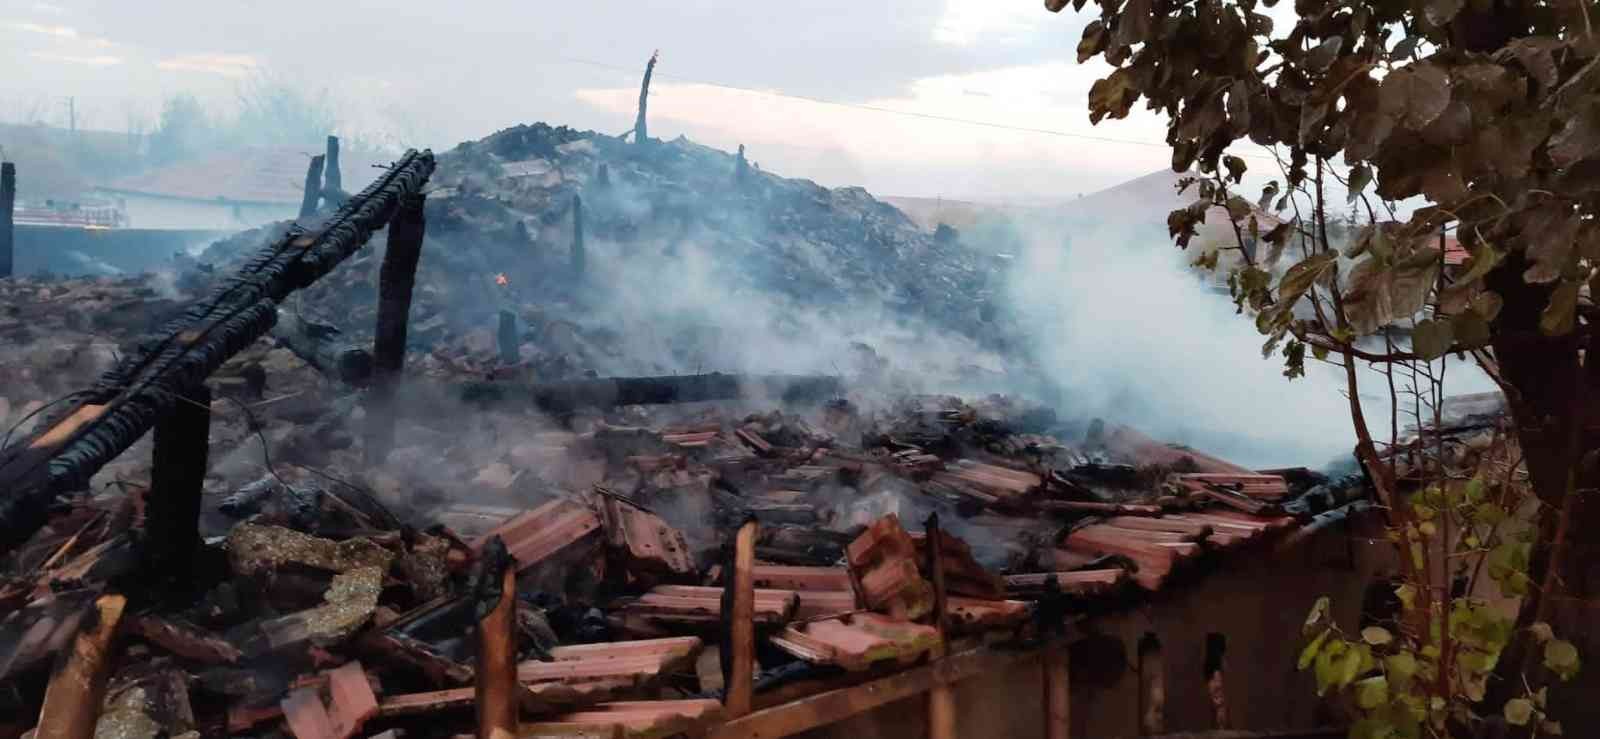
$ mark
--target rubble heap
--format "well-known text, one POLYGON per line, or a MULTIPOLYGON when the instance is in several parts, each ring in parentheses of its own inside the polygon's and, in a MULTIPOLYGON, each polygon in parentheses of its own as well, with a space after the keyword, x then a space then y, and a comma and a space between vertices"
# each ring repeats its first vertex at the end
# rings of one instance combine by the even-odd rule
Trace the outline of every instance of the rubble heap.
MULTIPOLYGON (((887 354, 894 338, 909 347, 937 336, 962 363, 993 371, 1019 362, 1020 330, 1002 308, 1000 261, 949 238, 937 238, 858 187, 832 189, 746 167, 739 177, 739 158, 680 138, 641 150, 613 136, 539 124, 512 127, 440 155, 427 202, 428 237, 419 268, 409 338, 414 350, 439 350, 444 359, 418 357, 424 364, 450 362, 479 373, 522 374, 542 381, 580 376, 684 373, 702 371, 850 371, 829 369, 852 340, 864 341, 887 354), (831 353, 758 352, 749 346, 774 342, 827 344, 831 353)), ((371 334, 383 240, 304 293, 294 310, 343 332, 342 340, 361 345, 371 334)), ((267 228, 216 244, 199 259, 220 269, 272 233, 267 228)))

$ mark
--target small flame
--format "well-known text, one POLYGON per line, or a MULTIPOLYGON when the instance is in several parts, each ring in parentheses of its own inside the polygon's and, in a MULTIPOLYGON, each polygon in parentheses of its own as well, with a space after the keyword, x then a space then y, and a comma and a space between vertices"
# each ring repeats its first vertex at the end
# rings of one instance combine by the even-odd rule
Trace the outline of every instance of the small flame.
POLYGON ((506 274, 502 272, 497 274, 495 277, 495 284, 498 286, 505 286, 509 285, 509 279, 506 274))

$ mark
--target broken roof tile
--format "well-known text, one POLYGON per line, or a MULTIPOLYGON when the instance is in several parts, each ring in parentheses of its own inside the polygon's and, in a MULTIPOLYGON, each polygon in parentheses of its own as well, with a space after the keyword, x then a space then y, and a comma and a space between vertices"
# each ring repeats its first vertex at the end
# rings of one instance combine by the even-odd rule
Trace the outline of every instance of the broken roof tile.
POLYGON ((1270 501, 1278 501, 1288 496, 1289 490, 1286 480, 1280 475, 1268 474, 1186 473, 1175 475, 1176 480, 1189 489, 1196 490, 1209 486, 1219 487, 1235 491, 1253 498, 1270 501))
POLYGON ((876 520, 845 549, 855 587, 868 607, 912 619, 925 615, 932 606, 932 587, 921 575, 917 566, 918 554, 914 542, 901 526, 897 515, 891 513, 876 520))
POLYGON ((686 577, 694 574, 694 565, 683 533, 669 525, 659 516, 611 496, 602 496, 600 506, 604 519, 607 541, 611 548, 619 554, 632 572, 640 574, 686 577))
POLYGON ((524 736, 547 737, 661 737, 693 732, 697 727, 708 725, 721 719, 722 707, 720 701, 706 699, 606 702, 582 710, 555 715, 544 721, 523 724, 521 728, 524 736))
POLYGON ((814 664, 836 665, 852 671, 862 670, 881 660, 910 661, 938 644, 938 630, 934 627, 896 619, 876 613, 862 613, 792 625, 770 639, 772 644, 795 656, 814 664))
MULTIPOLYGON (((721 616, 723 589, 718 587, 664 585, 654 588, 623 606, 622 613, 657 622, 689 624, 716 622, 721 616)), ((774 624, 786 622, 791 619, 800 599, 794 591, 770 589, 755 589, 754 614, 757 623, 774 624)))
POLYGON ((499 536, 505 541, 508 551, 517 562, 519 570, 530 568, 579 543, 602 528, 600 518, 592 509, 571 500, 560 499, 514 515, 472 543, 474 551, 479 552, 491 537, 499 536))
POLYGON ((1040 595, 1047 591, 1047 581, 1053 576, 1056 581, 1056 586, 1063 593, 1082 596, 1097 595, 1111 591, 1128 580, 1128 572, 1120 567, 1092 570, 1018 574, 1005 576, 1009 593, 1017 596, 1040 595))
POLYGON ((823 567, 758 564, 753 567, 753 578, 756 587, 784 589, 804 592, 819 591, 834 591, 847 590, 851 587, 849 571, 843 567, 823 567))

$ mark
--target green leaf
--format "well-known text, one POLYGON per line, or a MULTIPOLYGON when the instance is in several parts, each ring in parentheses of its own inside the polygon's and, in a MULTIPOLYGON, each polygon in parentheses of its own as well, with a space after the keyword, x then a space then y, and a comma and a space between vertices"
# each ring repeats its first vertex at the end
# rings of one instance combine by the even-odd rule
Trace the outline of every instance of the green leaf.
POLYGON ((1572 281, 1566 281, 1558 285, 1551 297, 1549 304, 1541 315, 1540 324, 1541 331, 1550 336, 1562 336, 1571 332, 1575 326, 1576 312, 1580 283, 1572 281))
POLYGON ((1323 645, 1331 634, 1331 629, 1324 629, 1321 633, 1305 646, 1300 654, 1297 664, 1297 669, 1303 671, 1309 667, 1319 654, 1323 645))
POLYGON ((1416 64, 1393 71, 1384 78, 1379 87, 1379 111, 1394 116, 1401 124, 1414 131, 1419 131, 1435 120, 1448 106, 1450 99, 1449 77, 1438 67, 1428 62, 1421 62, 1416 64))
POLYGON ((1389 702, 1389 691, 1387 679, 1383 676, 1375 676, 1355 683, 1355 698, 1358 706, 1365 710, 1373 710, 1389 702))
POLYGON ((1558 639, 1553 639, 1545 644, 1544 653, 1544 665, 1557 674, 1564 680, 1569 680, 1579 669, 1579 656, 1576 647, 1570 642, 1558 639))
POLYGON ((1403 691, 1408 687, 1418 668, 1417 659, 1409 652, 1401 652, 1385 657, 1384 662, 1386 674, 1396 690, 1403 691))
POLYGON ((1505 718, 1508 723, 1518 726, 1526 726, 1532 718, 1534 711, 1534 707, 1531 701, 1523 698, 1517 698, 1508 701, 1504 707, 1505 718))
POLYGON ((1436 359, 1448 352, 1453 343, 1453 333, 1451 323, 1439 320, 1427 319, 1419 322, 1414 329, 1412 339, 1412 350, 1423 359, 1428 360, 1436 359))
MULTIPOLYGON (((1224 165, 1228 172, 1228 178, 1235 183, 1239 183, 1247 170, 1247 166, 1245 162, 1242 158, 1236 156, 1228 155, 1223 158, 1224 165)), ((1245 212, 1249 214, 1249 203, 1242 198, 1238 198, 1245 207, 1245 212)), ((1230 211, 1232 211, 1231 200, 1230 202, 1230 211)))
POLYGON ((1336 36, 1327 39, 1310 51, 1306 57, 1305 66, 1308 71, 1320 73, 1328 69, 1337 58, 1343 46, 1343 36, 1336 36))
POLYGON ((1330 596, 1321 596, 1315 601, 1313 606, 1306 618, 1303 627, 1303 633, 1308 635, 1319 626, 1328 615, 1331 603, 1330 596))
POLYGON ((1365 164, 1359 164, 1351 168, 1347 194, 1347 202, 1353 203, 1371 182, 1372 178, 1372 169, 1365 164))
POLYGON ((1491 328, 1487 320, 1476 312, 1470 310, 1452 317, 1450 321, 1451 330, 1457 343, 1468 349, 1473 349, 1485 346, 1491 341, 1491 328))
POLYGON ((1395 739, 1396 735, 1393 727, 1388 723, 1378 718, 1366 717, 1358 720, 1352 724, 1347 735, 1349 739, 1395 739))
MULTIPOLYGON (((1363 650, 1367 645, 1361 645, 1356 648, 1349 649, 1339 656, 1335 676, 1336 684, 1342 687, 1351 684, 1363 671, 1364 662, 1370 659, 1370 656, 1365 656, 1363 650)), ((1365 655, 1370 654, 1370 648, 1366 650, 1365 655)))
POLYGON ((1225 205, 1231 219, 1235 222, 1241 221, 1251 215, 1252 211, 1250 203, 1242 197, 1236 196, 1230 196, 1226 202, 1225 205))
POLYGON ((1085 28, 1081 39, 1077 47, 1077 57, 1080 64, 1102 52, 1106 46, 1107 36, 1103 23, 1098 19, 1088 24, 1085 28))
POLYGON ((1390 58, 1397 61, 1410 58, 1423 39, 1417 36, 1407 36, 1395 45, 1390 54, 1390 58))
POLYGON ((1554 636, 1552 627, 1547 622, 1536 622, 1530 626, 1530 632, 1538 643, 1549 642, 1554 636))
POLYGON ((1415 609, 1417 592, 1415 587, 1409 584, 1402 584, 1396 588, 1395 592, 1398 600, 1400 600, 1404 609, 1408 611, 1415 609))
POLYGON ((1370 626, 1362 629, 1361 634, 1364 641, 1368 644, 1375 646, 1381 646, 1389 644, 1393 641, 1393 636, 1387 629, 1376 626, 1370 626))
POLYGON ((1325 274, 1333 267, 1337 260, 1337 253, 1325 251, 1313 255, 1289 268, 1279 282, 1279 303, 1285 306, 1290 306, 1297 301, 1325 274))

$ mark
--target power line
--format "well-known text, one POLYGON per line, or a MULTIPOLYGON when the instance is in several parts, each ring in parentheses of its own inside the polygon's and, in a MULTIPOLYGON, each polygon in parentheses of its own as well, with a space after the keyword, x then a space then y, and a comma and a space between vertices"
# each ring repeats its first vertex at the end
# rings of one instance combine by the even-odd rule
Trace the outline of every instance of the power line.
MULTIPOLYGON (((812 103, 922 119, 1019 132, 1098 142, 1170 149, 1170 144, 1064 131, 1011 125, 987 121, 832 100, 818 97, 708 81, 656 70, 653 75, 693 84, 771 97, 798 100, 812 103)), ((575 57, 555 56, 554 60, 632 74, 640 70, 599 61, 575 57)), ((1247 158, 1273 160, 1268 156, 1256 154, 1240 154, 1247 158)))

